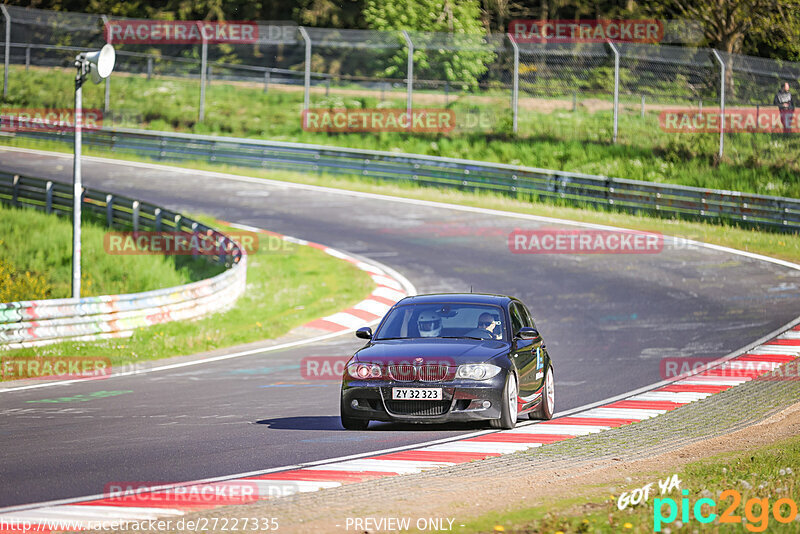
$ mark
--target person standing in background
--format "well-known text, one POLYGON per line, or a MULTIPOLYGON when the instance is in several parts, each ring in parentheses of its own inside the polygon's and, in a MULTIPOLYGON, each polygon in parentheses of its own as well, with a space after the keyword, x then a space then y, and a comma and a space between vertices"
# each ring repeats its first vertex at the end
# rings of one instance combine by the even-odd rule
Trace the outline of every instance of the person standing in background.
POLYGON ((773 104, 777 106, 781 118, 781 122, 783 125, 784 133, 789 134, 793 126, 792 122, 794 107, 792 96, 790 92, 790 86, 788 82, 785 82, 782 89, 778 91, 774 98, 773 104))

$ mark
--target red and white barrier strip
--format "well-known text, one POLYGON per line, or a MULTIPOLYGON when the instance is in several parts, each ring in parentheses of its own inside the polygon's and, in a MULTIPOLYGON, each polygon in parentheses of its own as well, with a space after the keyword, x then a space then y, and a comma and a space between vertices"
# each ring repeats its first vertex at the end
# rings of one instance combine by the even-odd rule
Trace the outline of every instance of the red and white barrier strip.
MULTIPOLYGON (((132 496, 99 496, 76 499, 64 504, 51 503, 0 513, 0 532, 19 532, 23 529, 8 526, 26 521, 44 532, 56 530, 53 521, 74 521, 72 530, 96 528, 97 522, 134 521, 175 518, 188 512, 213 508, 218 506, 270 499, 301 492, 310 492, 377 478, 410 474, 471 461, 494 457, 594 433, 648 419, 762 376, 771 373, 774 379, 798 379, 800 374, 795 366, 792 376, 780 376, 772 373, 777 368, 800 357, 800 324, 738 356, 709 368, 686 375, 672 382, 658 384, 653 389, 543 422, 522 424, 511 430, 478 433, 452 441, 422 445, 412 449, 382 451, 369 454, 272 470, 263 474, 252 473, 233 478, 183 484, 167 488, 152 488, 132 496), (225 495, 225 488, 242 486, 253 488, 248 495, 225 495), (210 492, 217 495, 211 503, 206 497, 210 492), (215 492, 208 488, 222 488, 215 492)), ((369 271, 378 276, 383 276, 378 271, 369 271)))
POLYGON ((332 256, 352 264, 359 269, 368 273, 376 286, 372 293, 364 300, 349 308, 328 316, 311 321, 304 326, 328 332, 342 332, 376 324, 396 302, 407 296, 414 291, 405 280, 372 263, 368 263, 331 247, 285 235, 241 224, 219 221, 224 224, 240 229, 274 236, 289 242, 318 249, 332 256))

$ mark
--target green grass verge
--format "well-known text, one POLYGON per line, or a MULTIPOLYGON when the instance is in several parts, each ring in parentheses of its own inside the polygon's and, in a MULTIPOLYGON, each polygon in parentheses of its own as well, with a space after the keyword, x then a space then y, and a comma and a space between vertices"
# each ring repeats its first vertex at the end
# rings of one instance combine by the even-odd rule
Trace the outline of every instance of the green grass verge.
MULTIPOLYGON (((756 449, 728 453, 688 464, 678 472, 640 473, 633 477, 621 478, 599 485, 587 485, 573 490, 567 499, 544 499, 540 506, 489 514, 467 523, 458 531, 466 533, 501 532, 520 534, 588 532, 607 533, 631 532, 636 534, 654 532, 654 517, 669 518, 670 506, 655 499, 675 499, 677 515, 672 522, 662 521, 660 532, 798 532, 798 521, 782 524, 773 517, 773 506, 779 499, 788 498, 797 503, 800 484, 800 436, 756 449), (636 506, 629 505, 623 510, 618 509, 618 500, 623 491, 628 494, 648 483, 654 483, 649 498, 636 506), (717 506, 714 510, 705 502, 700 510, 705 517, 711 512, 717 513, 717 523, 704 524, 695 519, 692 511, 700 498, 711 498, 717 506), (742 499, 730 512, 739 518, 733 524, 719 523, 721 514, 734 504, 734 497, 719 493, 726 490, 736 490, 742 499), (671 478, 677 473, 681 487, 661 495, 657 482, 671 478), (688 499, 688 521, 682 521, 682 498, 688 499), (768 507, 763 517, 761 507, 748 501, 752 499, 764 500, 768 507), (683 496, 680 490, 688 490, 688 494, 683 496)), ((781 515, 789 516, 789 505, 781 505, 781 515)))
MULTIPOLYGON (((464 192, 420 186, 410 182, 395 182, 389 183, 369 178, 321 174, 315 175, 213 164, 204 162, 155 162, 174 166, 279 180, 296 183, 326 186, 357 191, 456 204, 594 223, 662 233, 766 255, 790 261, 800 262, 800 235, 768 232, 722 224, 715 224, 628 214, 603 210, 598 208, 580 208, 544 203, 537 203, 496 194, 464 192)), ((8 138, 0 139, 0 143, 25 148, 33 148, 63 152, 71 152, 71 146, 62 143, 40 142, 27 139, 8 138)), ((120 154, 94 148, 87 148, 84 152, 90 155, 135 161, 154 162, 148 158, 120 154)))
MULTIPOLYGON (((511 135, 507 96, 451 94, 447 106, 454 111, 459 125, 471 118, 487 124, 489 129, 461 128, 447 135, 386 133, 336 134, 305 132, 301 129, 302 88, 277 86, 265 94, 258 84, 215 82, 207 87, 205 121, 197 124, 199 85, 197 81, 169 78, 154 78, 148 82, 144 77, 117 73, 111 81, 112 112, 103 123, 110 125, 325 144, 368 149, 388 150, 516 164, 617 177, 795 197, 800 197, 800 135, 731 134, 726 137, 726 153, 720 163, 716 161, 718 135, 664 133, 658 126, 659 109, 648 109, 643 118, 634 102, 622 107, 619 117, 619 142, 613 145, 611 110, 580 106, 574 112, 547 105, 555 99, 520 100, 519 135, 511 135)), ((9 78, 10 93, 2 108, 72 108, 72 70, 32 68, 26 72, 23 67, 11 66, 9 78)), ((328 96, 315 90, 312 94, 312 108, 405 108, 405 95, 392 90, 382 99, 380 92, 335 87, 328 96)), ((84 85, 84 107, 103 108, 103 85, 84 85)), ((419 107, 442 107, 445 102, 428 101, 430 95, 419 93, 415 105, 419 107)))
MULTIPOLYGON (((248 256, 247 290, 230 310, 195 321, 169 323, 136 330, 131 338, 79 343, 71 342, 9 352, 13 357, 96 356, 110 358, 113 366, 141 363, 178 355, 185 355, 278 337, 293 328, 316 318, 330 314, 350 306, 364 299, 375 286, 369 276, 349 263, 335 258, 317 249, 280 242, 280 246, 276 246, 275 238, 262 235, 258 251, 248 256)), ((227 228, 206 217, 196 218, 223 230, 227 228)))
MULTIPOLYGON (((0 204, 0 259, 6 267, 5 275, 0 274, 0 302, 60 298, 71 297, 72 224, 70 219, 47 214, 31 209, 15 208, 0 204)), ((103 238, 108 229, 87 219, 82 226, 82 296, 91 296, 139 292, 180 285, 212 276, 222 272, 222 268, 200 259, 185 257, 110 255, 105 252, 103 238)))

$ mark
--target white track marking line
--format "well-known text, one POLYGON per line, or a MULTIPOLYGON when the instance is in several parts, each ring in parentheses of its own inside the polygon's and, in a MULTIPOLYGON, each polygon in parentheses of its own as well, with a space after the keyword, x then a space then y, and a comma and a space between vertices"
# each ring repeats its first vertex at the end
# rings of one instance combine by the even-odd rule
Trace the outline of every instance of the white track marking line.
POLYGON ((349 329, 356 329, 365 325, 368 322, 361 318, 346 312, 338 312, 334 314, 320 319, 337 324, 349 329))
POLYGON ((324 466, 315 466, 309 467, 306 469, 319 470, 328 470, 332 469, 346 471, 379 471, 392 472, 401 474, 412 473, 416 473, 445 466, 454 465, 452 462, 438 462, 398 460, 360 459, 362 460, 350 460, 333 464, 327 464, 324 466))
POLYGON ((392 307, 382 302, 370 299, 366 299, 353 306, 353 308, 365 311, 381 317, 392 307))
POLYGON ((655 392, 644 393, 632 397, 628 400, 657 401, 666 401, 680 403, 690 403, 708 397, 714 393, 702 392, 655 392))
POLYGON ((599 407, 580 414, 584 417, 595 418, 614 418, 633 419, 644 420, 665 413, 670 410, 662 409, 650 409, 616 408, 607 408, 599 407))
MULTIPOLYGON (((487 453, 495 453, 506 454, 529 449, 532 446, 524 443, 502 442, 472 442, 458 441, 449 443, 424 447, 417 450, 436 452, 464 452, 487 453)), ((533 446, 540 446, 539 443, 533 446)))
POLYGON ((386 287, 379 287, 371 293, 373 295, 388 299, 395 302, 400 300, 406 296, 406 294, 402 292, 386 287))
POLYGON ((297 493, 305 493, 318 491, 322 489, 332 488, 342 486, 341 482, 332 481, 278 480, 246 480, 255 484, 258 489, 257 497, 260 499, 271 499, 297 493))
POLYGON ((611 427, 605 426, 584 425, 550 424, 542 424, 534 427, 520 427, 509 430, 502 431, 503 434, 534 434, 571 435, 575 436, 582 435, 587 435, 609 429, 611 427))
POLYGON ((396 281, 388 277, 379 275, 372 275, 371 277, 374 282, 380 286, 384 286, 400 291, 404 288, 396 281))

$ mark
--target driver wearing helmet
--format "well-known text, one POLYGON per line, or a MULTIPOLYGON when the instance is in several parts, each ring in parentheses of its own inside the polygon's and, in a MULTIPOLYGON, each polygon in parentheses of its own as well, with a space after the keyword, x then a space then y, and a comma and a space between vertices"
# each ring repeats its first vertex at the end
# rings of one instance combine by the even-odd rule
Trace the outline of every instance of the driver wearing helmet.
POLYGON ((483 329, 487 331, 492 335, 492 339, 500 339, 502 335, 499 326, 499 321, 495 321, 491 314, 487 313, 482 313, 478 320, 478 329, 483 329))
POLYGON ((441 317, 436 313, 431 311, 429 312, 424 312, 420 313, 417 322, 418 329, 421 337, 439 337, 442 327, 441 317))

